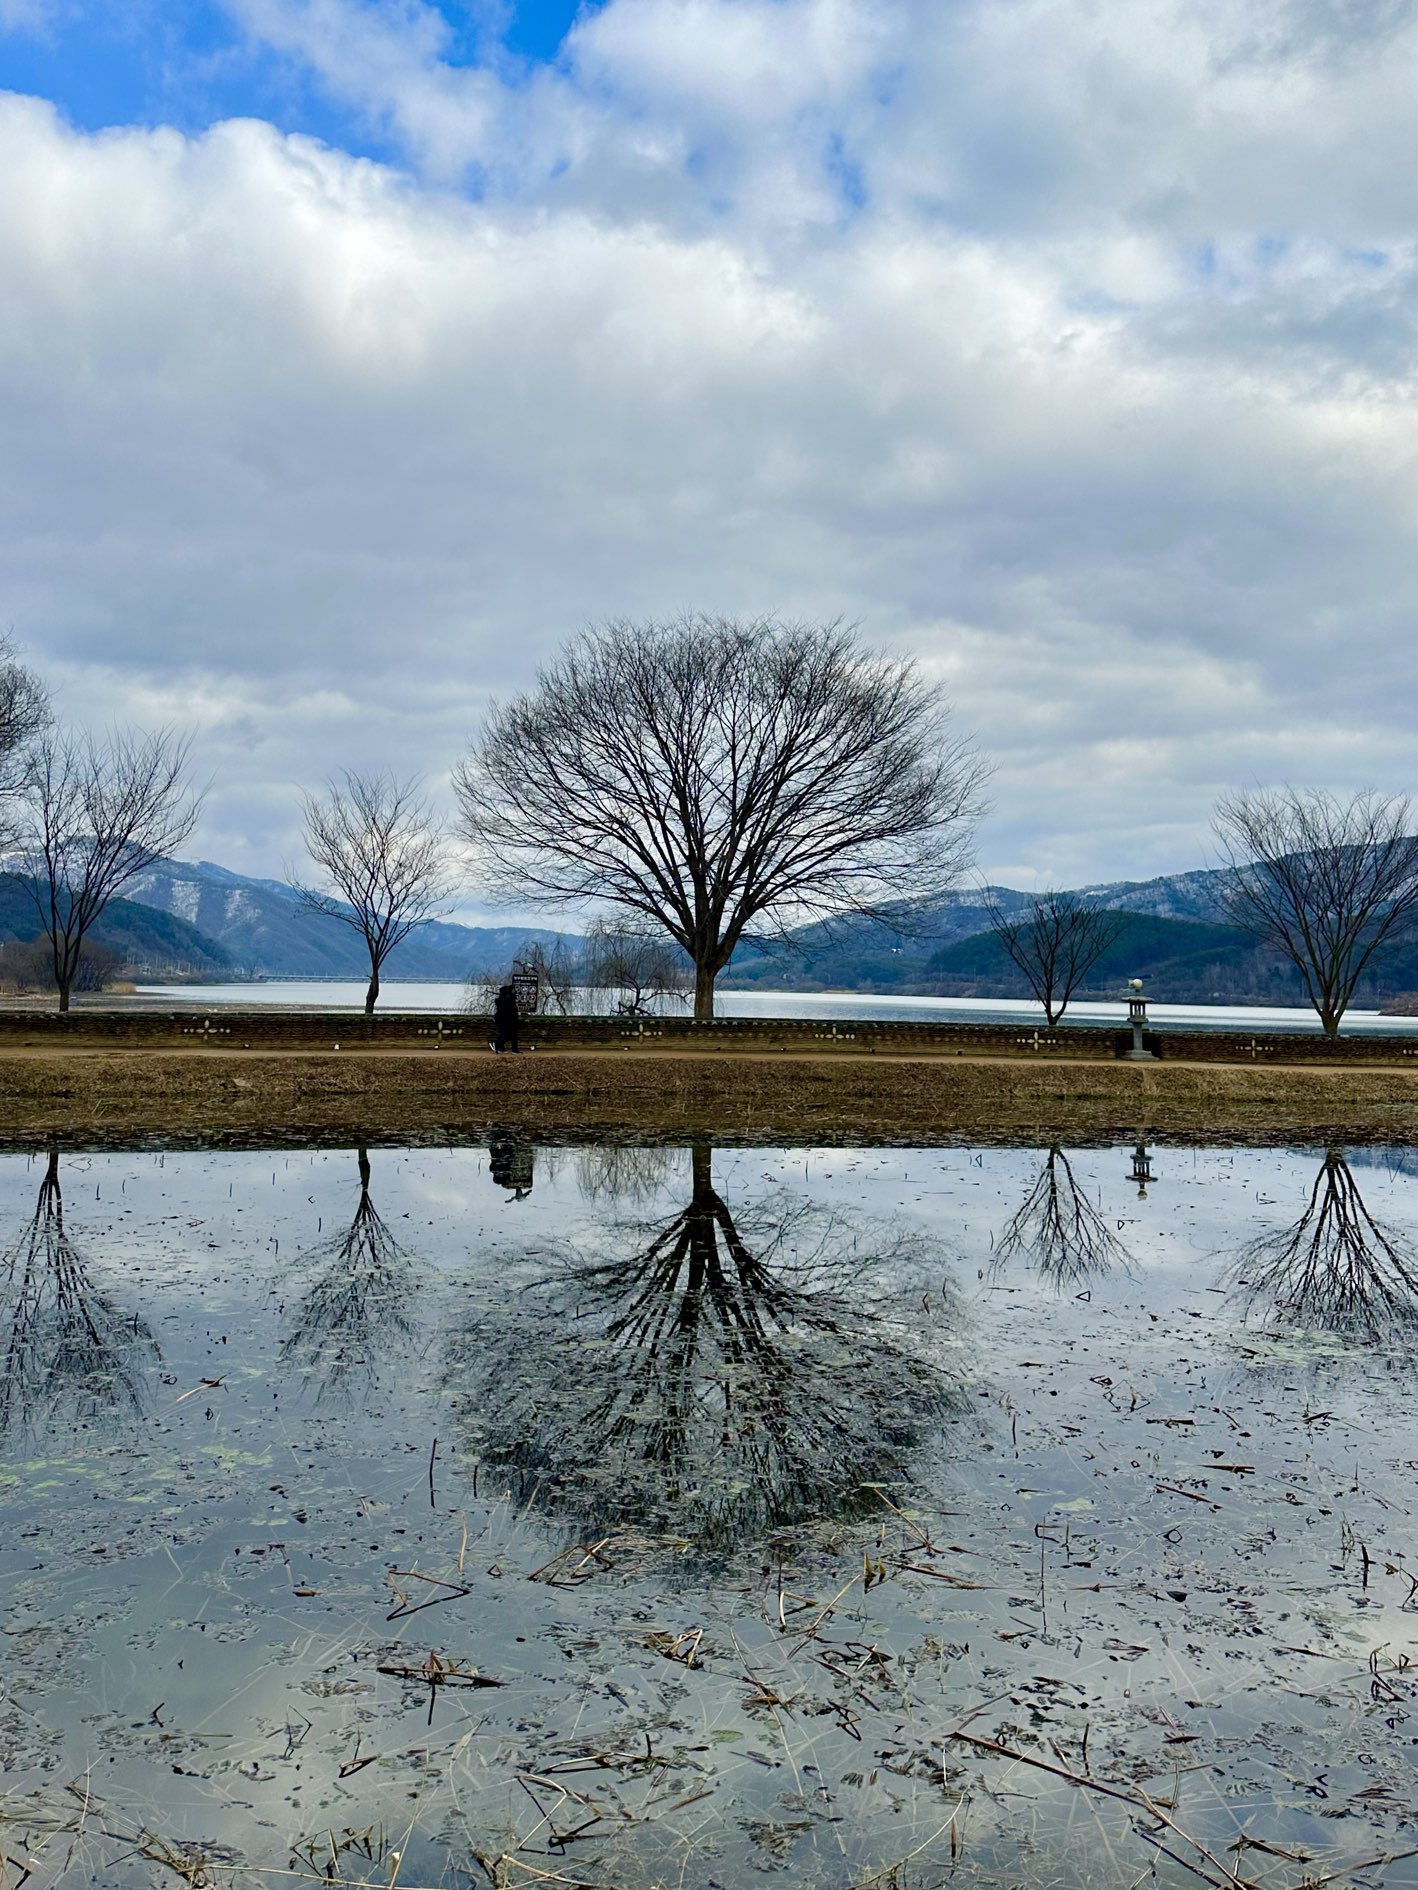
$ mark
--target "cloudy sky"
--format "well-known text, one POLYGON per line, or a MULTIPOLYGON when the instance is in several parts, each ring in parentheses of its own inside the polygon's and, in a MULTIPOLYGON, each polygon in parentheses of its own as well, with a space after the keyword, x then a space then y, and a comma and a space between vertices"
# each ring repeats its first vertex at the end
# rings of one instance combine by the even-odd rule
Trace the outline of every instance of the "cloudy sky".
POLYGON ((273 872, 298 855, 295 791, 347 763, 446 776, 490 696, 527 683, 564 635, 595 619, 702 611, 858 619, 869 638, 922 661, 997 767, 980 864, 1016 885, 1144 875, 1203 863, 1214 795, 1253 780, 1418 788, 1418 439, 1414 336, 1418 233, 1418 7, 1405 0, 419 0, 0 0, 0 614, 78 721, 174 721, 194 728, 212 789, 196 852, 243 871, 273 872))

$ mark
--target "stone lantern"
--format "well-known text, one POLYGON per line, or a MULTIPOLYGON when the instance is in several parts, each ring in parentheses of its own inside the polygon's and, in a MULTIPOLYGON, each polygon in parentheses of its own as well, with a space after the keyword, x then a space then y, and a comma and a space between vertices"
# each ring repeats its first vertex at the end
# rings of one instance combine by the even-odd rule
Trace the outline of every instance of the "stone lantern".
POLYGON ((1129 979, 1128 1020, 1132 1033, 1132 1045, 1124 1054, 1125 1060, 1156 1060, 1154 1053, 1144 1048, 1144 1032, 1147 1027, 1146 999, 1143 995, 1143 981, 1139 978, 1129 979))

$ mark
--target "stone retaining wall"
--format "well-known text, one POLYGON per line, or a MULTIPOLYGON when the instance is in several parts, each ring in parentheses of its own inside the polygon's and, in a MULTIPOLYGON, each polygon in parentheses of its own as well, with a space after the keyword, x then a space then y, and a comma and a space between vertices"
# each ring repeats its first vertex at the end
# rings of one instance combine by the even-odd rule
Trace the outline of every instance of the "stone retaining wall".
MULTIPOLYGON (((1122 1055, 1132 1041, 1126 1029, 1098 1025, 1048 1029, 1026 1025, 725 1018, 703 1025, 681 1017, 634 1023, 622 1019, 545 1017, 529 1020, 521 1037, 527 1047, 693 1048, 700 1051, 979 1055, 1035 1059, 1112 1060, 1122 1055)), ((183 1048, 290 1049, 375 1047, 480 1049, 487 1043, 487 1020, 456 1014, 379 1012, 370 1020, 359 1014, 218 1006, 208 1010, 79 1010, 74 1012, 0 1011, 0 1046, 143 1044, 183 1048)), ((1258 1031, 1149 1031, 1146 1044, 1161 1059, 1213 1063, 1408 1063, 1418 1058, 1418 1035, 1360 1035, 1327 1042, 1322 1036, 1258 1031)))

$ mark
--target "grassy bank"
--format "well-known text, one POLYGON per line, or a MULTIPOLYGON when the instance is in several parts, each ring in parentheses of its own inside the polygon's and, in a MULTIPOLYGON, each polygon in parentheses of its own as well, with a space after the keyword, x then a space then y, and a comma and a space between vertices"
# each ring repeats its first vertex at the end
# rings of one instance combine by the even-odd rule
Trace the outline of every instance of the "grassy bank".
POLYGON ((366 1134, 372 1138, 479 1133, 494 1123, 545 1136, 583 1131, 670 1138, 703 1131, 731 1139, 812 1141, 1081 1140, 1141 1135, 1173 1139, 1403 1141, 1418 1132, 1418 1071, 1411 1067, 1189 1064, 794 1053, 743 1055, 662 1049, 543 1051, 513 1059, 455 1048, 292 1051, 45 1046, 0 1050, 0 1129, 13 1136, 236 1135, 366 1134))

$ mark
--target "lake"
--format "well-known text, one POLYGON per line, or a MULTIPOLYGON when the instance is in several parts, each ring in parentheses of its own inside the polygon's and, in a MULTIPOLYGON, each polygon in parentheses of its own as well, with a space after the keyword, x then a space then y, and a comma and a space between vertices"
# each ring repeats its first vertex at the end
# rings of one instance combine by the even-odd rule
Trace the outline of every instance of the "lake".
MULTIPOLYGON (((1024 1000, 873 996, 869 994, 721 991, 717 1001, 722 1016, 964 1023, 1041 1023, 1042 1008, 1024 1000)), ((300 1008, 363 1011, 366 986, 356 981, 272 980, 229 984, 141 986, 139 996, 156 1004, 169 1003, 186 1007, 223 1004, 296 1006, 300 1008)), ((1319 1032, 1319 1021, 1312 1010, 1278 1007, 1149 1004, 1149 1017, 1159 1027, 1319 1032)), ((464 985, 385 981, 379 1004, 380 1010, 450 1014, 462 1010, 468 996, 464 985)), ((1355 1008, 1345 1017, 1344 1033, 1412 1034, 1418 1030, 1418 1018, 1391 1018, 1355 1008)), ((1064 1025, 1123 1025, 1127 1006, 1121 997, 1117 1002, 1081 1002, 1069 1007, 1064 1025)))
POLYGON ((12 1885, 653 1886, 1068 1886, 1418 1884, 1418 1551, 1413 1379, 1418 1328, 1418 1151, 1408 1149, 876 1148, 554 1145, 496 1128, 477 1145, 0 1152, 1 1502, 0 1883, 12 1885))

